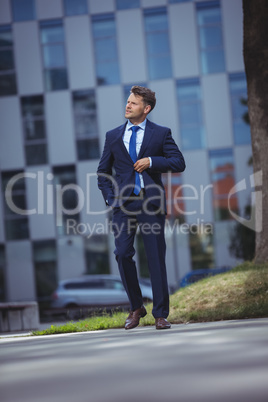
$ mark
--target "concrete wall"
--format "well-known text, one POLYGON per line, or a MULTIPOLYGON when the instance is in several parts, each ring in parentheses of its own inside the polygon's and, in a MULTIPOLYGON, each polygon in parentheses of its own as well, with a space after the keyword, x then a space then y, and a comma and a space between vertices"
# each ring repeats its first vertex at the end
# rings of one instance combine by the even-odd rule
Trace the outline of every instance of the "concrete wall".
POLYGON ((18 91, 20 95, 29 95, 41 93, 43 92, 43 82, 42 65, 38 23, 35 20, 30 22, 23 23, 17 23, 13 25, 13 32, 15 44, 14 48, 15 52, 15 58, 17 75, 18 91))

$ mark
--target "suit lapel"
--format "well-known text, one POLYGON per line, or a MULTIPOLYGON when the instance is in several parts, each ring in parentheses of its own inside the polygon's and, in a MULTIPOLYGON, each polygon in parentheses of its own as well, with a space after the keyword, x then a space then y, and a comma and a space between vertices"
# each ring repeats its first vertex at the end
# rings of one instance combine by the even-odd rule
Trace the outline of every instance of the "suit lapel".
POLYGON ((121 149, 123 153, 131 162, 133 165, 133 162, 127 150, 123 140, 124 135, 127 123, 126 123, 122 126, 121 126, 118 132, 118 142, 121 149))
POLYGON ((153 131, 154 131, 150 121, 148 120, 147 119, 144 136, 140 151, 138 155, 138 159, 140 159, 143 155, 151 140, 153 136, 153 131))
MULTIPOLYGON (((143 140, 137 159, 140 159, 144 153, 150 142, 153 136, 154 129, 153 128, 151 123, 148 119, 147 121, 143 140)), ((124 155, 129 158, 132 164, 133 162, 127 150, 123 141, 123 138, 127 123, 126 123, 120 127, 118 131, 117 137, 119 145, 124 155)))

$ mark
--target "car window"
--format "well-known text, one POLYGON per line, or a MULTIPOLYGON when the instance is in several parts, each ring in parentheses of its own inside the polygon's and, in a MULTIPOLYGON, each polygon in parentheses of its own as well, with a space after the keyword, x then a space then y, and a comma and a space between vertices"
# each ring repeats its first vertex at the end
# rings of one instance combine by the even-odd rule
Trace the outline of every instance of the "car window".
POLYGON ((104 282, 100 280, 94 280, 96 281, 91 281, 75 282, 71 282, 64 285, 65 289, 73 289, 71 290, 78 289, 99 289, 104 288, 104 282))
POLYGON ((118 280, 106 280, 105 283, 105 288, 107 289, 124 290, 124 288, 122 282, 118 280))

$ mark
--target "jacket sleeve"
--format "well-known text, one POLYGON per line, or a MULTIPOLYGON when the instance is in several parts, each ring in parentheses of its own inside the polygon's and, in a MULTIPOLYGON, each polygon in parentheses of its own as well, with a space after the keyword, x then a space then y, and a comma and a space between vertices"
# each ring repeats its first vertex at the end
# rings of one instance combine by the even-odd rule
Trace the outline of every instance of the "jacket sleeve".
POLYGON ((97 171, 98 181, 98 186, 102 193, 104 199, 107 205, 112 205, 114 197, 113 185, 112 168, 114 160, 110 148, 109 141, 107 133, 104 147, 97 171))
POLYGON ((179 172, 183 172, 186 166, 184 158, 182 154, 171 135, 171 130, 168 130, 163 142, 163 156, 151 156, 152 164, 150 170, 153 172, 167 173, 166 172, 170 171, 174 173, 179 172))

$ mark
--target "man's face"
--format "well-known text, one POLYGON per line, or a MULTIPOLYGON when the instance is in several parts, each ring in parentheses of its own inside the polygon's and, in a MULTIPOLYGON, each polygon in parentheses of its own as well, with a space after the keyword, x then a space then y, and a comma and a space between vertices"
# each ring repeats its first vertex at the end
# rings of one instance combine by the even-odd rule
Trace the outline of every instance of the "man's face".
POLYGON ((140 96, 136 96, 132 93, 131 93, 127 101, 126 109, 125 114, 125 118, 129 119, 132 123, 137 122, 142 122, 145 118, 148 113, 148 107, 150 110, 150 106, 145 106, 143 100, 144 99, 140 96))

